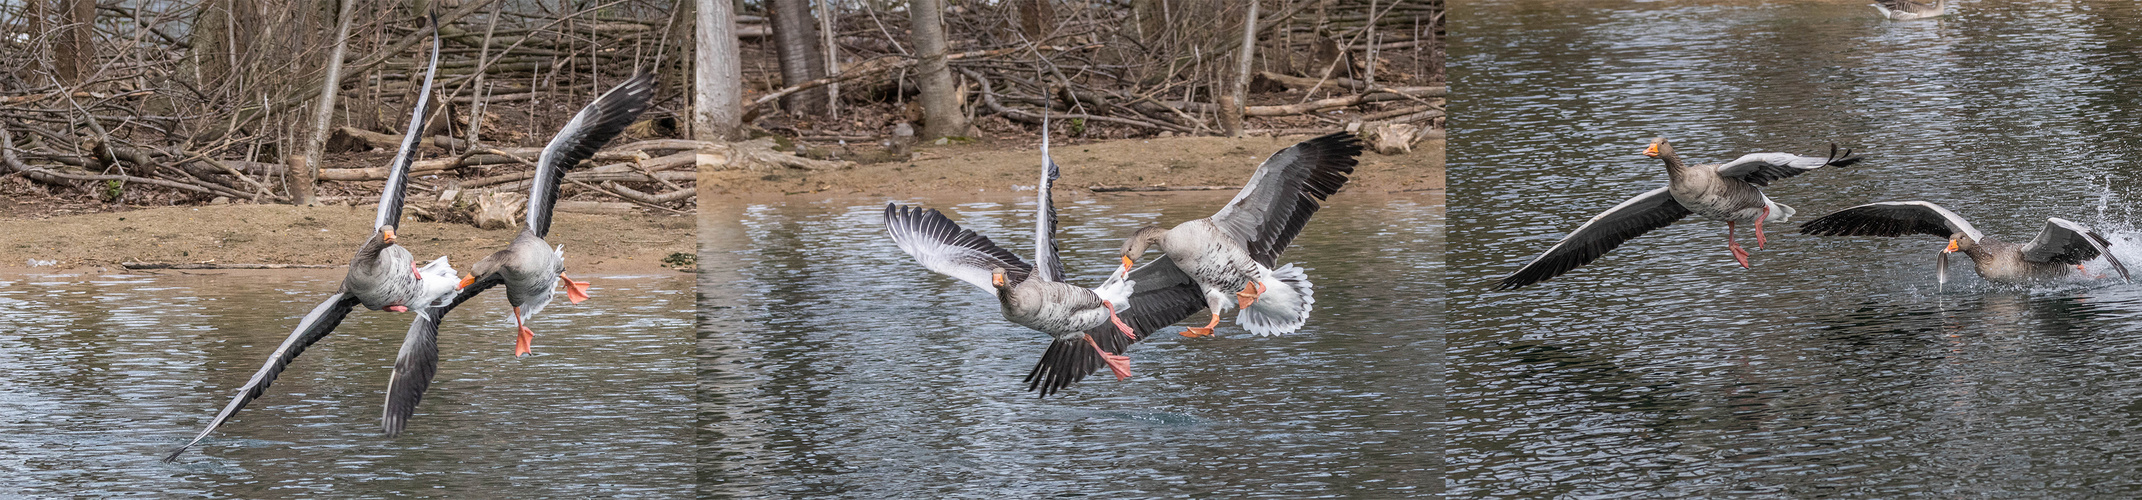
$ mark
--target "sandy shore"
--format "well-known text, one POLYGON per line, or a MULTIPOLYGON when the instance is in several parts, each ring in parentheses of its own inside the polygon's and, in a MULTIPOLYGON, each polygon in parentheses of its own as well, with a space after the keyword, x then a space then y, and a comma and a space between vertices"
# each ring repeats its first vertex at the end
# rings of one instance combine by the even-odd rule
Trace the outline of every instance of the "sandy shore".
MULTIPOLYGON (((0 219, 0 269, 114 268, 125 262, 346 265, 358 245, 369 236, 375 207, 259 205, 168 207, 34 219, 0 219)), ((569 268, 594 272, 646 272, 663 270, 662 260, 673 253, 693 253, 696 223, 687 216, 561 214, 557 215, 549 242, 565 245, 569 268)), ((502 247, 517 234, 518 229, 482 230, 469 225, 406 221, 398 232, 403 244, 422 260, 448 254, 459 269, 502 247)))

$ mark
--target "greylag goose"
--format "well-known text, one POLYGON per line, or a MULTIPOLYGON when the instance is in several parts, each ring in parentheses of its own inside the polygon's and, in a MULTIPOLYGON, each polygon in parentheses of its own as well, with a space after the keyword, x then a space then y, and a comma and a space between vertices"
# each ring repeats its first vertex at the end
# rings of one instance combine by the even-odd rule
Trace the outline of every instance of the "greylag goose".
POLYGON ((1050 190, 1060 171, 1048 155, 1048 136, 1044 125, 1043 170, 1037 189, 1036 260, 1030 265, 986 237, 962 228, 936 210, 887 204, 885 212, 887 230, 896 245, 929 270, 975 285, 997 297, 1003 317, 1012 322, 1049 335, 1054 339, 1027 378, 1029 388, 1047 396, 1106 365, 1119 380, 1131 377, 1127 357, 1120 354, 1137 336, 1117 313, 1127 308, 1136 283, 1117 275, 1092 290, 1065 283, 1054 239, 1056 219, 1050 190))
POLYGON ((1158 247, 1170 262, 1200 287, 1211 317, 1207 325, 1187 329, 1181 334, 1188 337, 1211 337, 1222 313, 1239 308, 1238 322, 1253 335, 1290 334, 1304 324, 1313 306, 1313 288, 1304 271, 1290 264, 1278 267, 1276 260, 1320 206, 1321 202, 1342 187, 1357 164, 1362 148, 1354 134, 1340 132, 1310 139, 1277 152, 1260 165, 1243 190, 1213 216, 1181 223, 1171 229, 1156 225, 1139 229, 1123 244, 1118 276, 1131 271, 1138 257, 1150 247, 1158 247))
POLYGON ((386 436, 400 434, 436 372, 438 325, 449 311, 491 287, 503 284, 517 324, 516 357, 530 353, 533 334, 526 324, 552 300, 556 285, 564 282, 568 300, 576 304, 587 299, 588 283, 571 280, 565 273, 562 245, 553 248, 546 242, 555 205, 566 171, 589 157, 617 136, 650 105, 655 81, 652 74, 641 72, 615 87, 585 107, 559 131, 539 155, 531 185, 524 228, 506 248, 477 261, 459 283, 459 290, 449 302, 432 308, 414 320, 397 357, 389 387, 382 423, 386 436))
POLYGON ((410 252, 396 243, 395 227, 401 217, 409 169, 414 160, 438 63, 440 41, 435 32, 430 65, 399 151, 393 159, 375 219, 375 233, 357 250, 338 292, 308 312, 292 333, 268 358, 266 362, 193 440, 170 453, 162 461, 169 462, 200 441, 251 401, 261 396, 279 375, 300 353, 332 332, 354 307, 361 305, 371 310, 406 312, 417 308, 418 314, 453 294, 457 280, 447 258, 443 256, 422 267, 417 266, 410 252))
POLYGON ((1937 17, 1945 14, 1946 0, 1878 0, 1873 6, 1885 17, 1892 20, 1910 20, 1937 17))
POLYGON ((1800 233, 1819 236, 1874 236, 1893 237, 1914 234, 1923 234, 1947 238, 1948 244, 1937 257, 1937 281, 1947 283, 1948 254, 1960 251, 1972 259, 1979 275, 1986 280, 2001 283, 2019 283, 2067 278, 2082 273, 2085 262, 2102 256, 2123 279, 2129 279, 2126 268, 2108 249, 2110 244, 2103 236, 2087 227, 2064 219, 2049 217, 2043 229, 2029 242, 2021 245, 2005 242, 1983 234, 1962 217, 1934 203, 1922 201, 1874 203, 1848 208, 1803 224, 1800 233))
POLYGON ((1526 265, 1500 281, 1497 289, 1513 289, 1551 279, 1578 267, 1588 264, 1629 239, 1671 224, 1692 213, 1728 223, 1728 249, 1741 266, 1748 267, 1748 254, 1733 236, 1739 223, 1753 223, 1759 250, 1766 242, 1763 231, 1764 222, 1785 222, 1796 212, 1791 207, 1771 200, 1759 190, 1773 181, 1798 175, 1827 166, 1847 167, 1862 160, 1847 150, 1839 154, 1834 143, 1828 157, 1803 156, 1786 153, 1759 153, 1746 155, 1726 164, 1686 166, 1663 137, 1654 139, 1643 154, 1663 160, 1670 184, 1634 197, 1592 218, 1526 265))

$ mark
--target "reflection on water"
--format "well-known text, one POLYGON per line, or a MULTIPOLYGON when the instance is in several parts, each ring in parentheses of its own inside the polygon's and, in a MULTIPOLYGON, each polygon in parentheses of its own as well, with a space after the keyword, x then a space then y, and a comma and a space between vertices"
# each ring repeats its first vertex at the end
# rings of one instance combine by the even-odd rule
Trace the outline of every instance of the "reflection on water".
POLYGON ((1758 151, 1820 152, 1832 141, 1868 154, 1863 165, 1780 181, 1765 191, 1800 210, 1796 223, 1862 202, 1917 199, 1943 203, 1995 236, 2022 242, 2054 215, 2105 228, 2130 264, 2142 260, 2133 222, 2142 131, 2133 118, 2142 95, 2141 8, 2129 1, 2039 2, 1988 0, 1961 4, 1935 21, 1885 22, 1863 3, 1482 1, 1454 11, 1451 74, 1466 98, 1453 100, 1454 237, 1450 417, 1449 482, 1453 496, 1529 498, 1652 490, 1697 497, 1749 492, 1795 496, 2082 496, 2142 488, 2142 369, 2142 287, 2118 283, 2001 287, 1981 282, 1964 266, 1945 290, 1934 283, 1935 238, 1816 238, 1791 234, 1796 224, 1773 224, 1769 250, 1753 250, 1753 270, 1739 269, 1725 250, 1723 223, 1696 222, 1661 229, 1561 278, 1515 292, 1490 291, 1491 281, 1512 271, 1592 214, 1665 182, 1659 162, 1637 155, 1651 136, 1666 135, 1692 161, 1715 162, 1758 151))
MULTIPOLYGON (((1281 260, 1305 266, 1316 286, 1316 310, 1305 329, 1287 337, 1253 338, 1227 319, 1217 339, 1185 340, 1174 327, 1131 349, 1133 379, 1119 382, 1102 372, 1049 399, 1036 399, 1020 381, 1047 344, 1044 336, 1003 320, 994 299, 968 284, 930 273, 893 245, 881 226, 885 199, 702 207, 702 495, 882 498, 1014 498, 1086 493, 1108 496, 1281 497, 1332 495, 1386 498, 1437 492, 1440 351, 1441 196, 1390 198, 1340 193, 1311 223, 1281 260)), ((1138 226, 1209 216, 1232 192, 1059 200, 1062 251, 1071 283, 1094 284, 1112 270, 1118 245, 1138 226)), ((960 223, 1023 255, 1031 255, 1032 199, 1028 192, 989 201, 898 200, 942 209, 960 223)))
POLYGON ((157 275, 0 275, 0 366, 9 367, 0 387, 0 490, 31 496, 62 496, 93 492, 132 496, 315 497, 529 497, 609 495, 675 498, 691 492, 689 337, 684 277, 677 275, 596 276, 592 301, 548 309, 530 326, 537 331, 537 355, 516 359, 511 354, 513 332, 503 295, 491 293, 461 308, 440 330, 441 370, 405 434, 392 440, 378 435, 386 380, 410 316, 359 310, 333 334, 305 352, 265 394, 174 465, 156 460, 193 436, 287 335, 299 317, 335 288, 341 273, 204 272, 157 275))

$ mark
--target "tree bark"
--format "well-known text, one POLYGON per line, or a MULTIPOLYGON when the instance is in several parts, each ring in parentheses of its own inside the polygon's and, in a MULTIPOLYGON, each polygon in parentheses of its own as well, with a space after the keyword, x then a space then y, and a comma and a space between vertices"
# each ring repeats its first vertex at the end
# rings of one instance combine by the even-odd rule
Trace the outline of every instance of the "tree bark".
MULTIPOLYGON (((811 11, 811 0, 770 0, 768 12, 771 16, 783 86, 790 86, 826 76, 818 45, 818 34, 811 11)), ((824 113, 825 96, 823 90, 814 90, 792 94, 780 100, 782 108, 793 115, 815 116, 824 113)))
POLYGON ((695 88, 693 118, 693 134, 697 140, 724 141, 732 137, 741 124, 742 110, 741 62, 735 28, 733 6, 729 0, 696 0, 697 45, 694 62, 695 88))
POLYGON ((54 51, 55 69, 58 73, 57 78, 68 84, 78 84, 88 79, 94 69, 95 51, 92 25, 95 20, 95 0, 64 0, 60 12, 62 16, 59 31, 54 38, 54 51))
MULTIPOLYGON (((341 0, 338 16, 336 35, 321 90, 320 105, 314 114, 313 127, 306 145, 298 179, 305 180, 322 164, 320 160, 332 120, 340 84, 342 67, 347 50, 347 42, 352 21, 352 7, 356 0, 341 0)), ((316 204, 313 188, 310 182, 302 182, 293 187, 292 200, 294 205, 306 206, 316 204)))
POLYGON ((1228 129, 1227 134, 1232 137, 1240 137, 1243 133, 1244 114, 1247 98, 1247 91, 1253 59, 1257 29, 1259 2, 1254 0, 1248 2, 1248 9, 1245 18, 1236 75, 1232 82, 1230 95, 1223 112, 1230 115, 1221 121, 1228 129))
MULTIPOLYGON (((831 0, 820 0, 816 3, 819 22, 819 31, 822 37, 821 45, 824 50, 823 75, 836 74, 840 72, 840 63, 838 57, 838 46, 835 42, 836 30, 834 23, 835 19, 831 6, 831 0)), ((829 117, 839 120, 839 84, 835 82, 827 86, 826 95, 826 107, 829 117)))
POLYGON ((913 43, 920 61, 917 71, 920 94, 919 99, 924 109, 923 140, 930 140, 945 137, 963 135, 968 127, 965 116, 960 110, 956 88, 947 63, 946 44, 942 22, 941 6, 937 0, 910 0, 909 7, 913 43))

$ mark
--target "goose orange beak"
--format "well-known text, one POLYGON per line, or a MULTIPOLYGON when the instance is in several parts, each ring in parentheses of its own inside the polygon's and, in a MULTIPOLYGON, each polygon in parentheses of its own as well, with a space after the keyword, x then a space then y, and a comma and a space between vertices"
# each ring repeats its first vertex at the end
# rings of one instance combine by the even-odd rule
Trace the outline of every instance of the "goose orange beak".
POLYGON ((1959 246, 1956 239, 1951 239, 1946 247, 1943 251, 1943 253, 1950 253, 1955 252, 1959 250, 1959 246))
POLYGON ((390 244, 395 243, 396 239, 396 235, 392 229, 387 229, 383 231, 383 238, 384 242, 390 244))
POLYGON ((1122 267, 1122 272, 1128 272, 1133 269, 1135 262, 1132 258, 1126 255, 1121 257, 1122 267))
POLYGON ((1656 144, 1652 144, 1642 153, 1648 157, 1657 157, 1659 153, 1658 152, 1658 147, 1656 144))
POLYGON ((470 274, 463 277, 457 285, 457 289, 464 289, 472 285, 476 281, 476 277, 474 274, 470 274))

